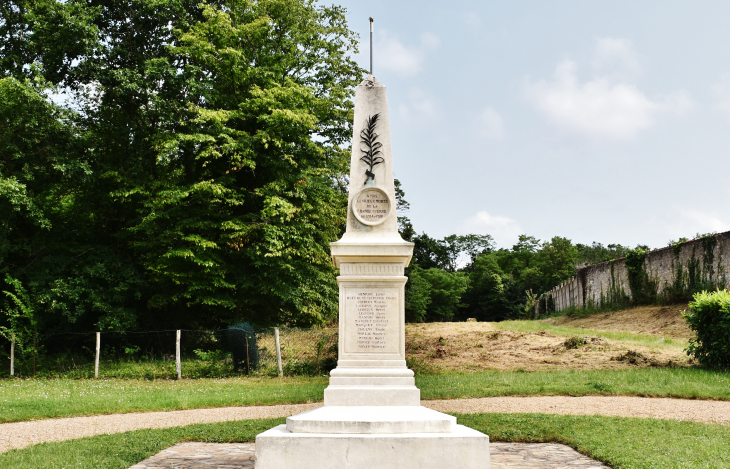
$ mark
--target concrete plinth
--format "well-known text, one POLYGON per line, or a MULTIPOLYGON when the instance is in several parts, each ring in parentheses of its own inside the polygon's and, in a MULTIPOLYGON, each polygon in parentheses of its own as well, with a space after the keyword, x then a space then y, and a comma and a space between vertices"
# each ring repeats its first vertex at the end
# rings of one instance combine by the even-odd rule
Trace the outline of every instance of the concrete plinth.
POLYGON ((353 405, 372 406, 382 405, 385 406, 416 406, 420 405, 420 390, 414 386, 409 388, 404 387, 386 386, 336 386, 330 385, 324 392, 326 405, 339 406, 349 406, 353 405))
POLYGON ((488 435, 458 424, 452 433, 365 434, 333 434, 293 433, 288 431, 285 425, 280 425, 256 436, 256 469, 401 469, 405 468, 432 469, 456 468, 463 469, 486 469, 490 468, 488 435))

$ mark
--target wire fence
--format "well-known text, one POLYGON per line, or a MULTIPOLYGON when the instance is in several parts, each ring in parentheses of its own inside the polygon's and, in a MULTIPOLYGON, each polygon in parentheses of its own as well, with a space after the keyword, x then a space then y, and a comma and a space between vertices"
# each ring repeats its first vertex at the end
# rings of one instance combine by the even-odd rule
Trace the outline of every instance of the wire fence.
POLYGON ((246 376, 267 376, 324 375, 335 367, 337 358, 337 329, 254 328, 246 324, 219 330, 183 330, 64 333, 33 336, 33 341, 20 347, 11 340, 0 337, 0 377, 131 378, 158 379, 246 376))

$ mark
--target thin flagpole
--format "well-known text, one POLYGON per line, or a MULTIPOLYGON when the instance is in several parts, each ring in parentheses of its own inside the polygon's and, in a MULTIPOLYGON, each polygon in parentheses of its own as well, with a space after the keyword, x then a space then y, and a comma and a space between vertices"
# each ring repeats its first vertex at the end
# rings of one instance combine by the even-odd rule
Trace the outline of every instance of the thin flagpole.
POLYGON ((372 76, 373 72, 373 23, 374 21, 372 17, 369 18, 370 24, 370 73, 372 76))

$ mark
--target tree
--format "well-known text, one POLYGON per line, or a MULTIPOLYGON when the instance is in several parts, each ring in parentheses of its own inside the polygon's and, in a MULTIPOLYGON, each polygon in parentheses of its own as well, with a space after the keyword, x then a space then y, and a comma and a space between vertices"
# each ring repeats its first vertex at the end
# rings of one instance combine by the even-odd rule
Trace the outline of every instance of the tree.
POLYGON ((431 302, 431 285, 427 279, 423 276, 423 270, 418 265, 414 265, 409 269, 408 278, 405 288, 405 313, 407 322, 421 323, 426 321, 428 311, 428 307, 431 302))
POLYGON ((473 262, 479 254, 492 251, 495 245, 493 239, 490 235, 479 235, 475 234, 463 235, 450 235, 441 240, 433 239, 424 233, 412 239, 416 246, 414 246, 413 262, 424 268, 437 268, 454 272, 473 262))
POLYGON ((578 256, 578 252, 576 248, 569 239, 556 236, 549 241, 542 244, 541 249, 536 260, 536 267, 539 268, 543 276, 543 283, 542 287, 543 291, 547 291, 574 276, 576 271, 576 263, 578 256))
POLYGON ((522 306, 526 300, 526 295, 521 285, 501 269, 498 260, 498 253, 484 253, 475 260, 473 268, 469 275, 469 287, 465 292, 462 300, 463 306, 460 317, 472 317, 482 321, 500 321, 506 319, 514 319, 522 316, 522 306))
POLYGON ((450 321, 455 318, 461 305, 461 299, 468 286, 469 279, 464 272, 451 272, 436 268, 423 269, 416 263, 409 268, 408 279, 405 290, 405 299, 406 321, 411 322, 450 321))
POLYGON ((430 291, 430 301, 426 309, 426 321, 449 321, 453 320, 461 303, 460 300, 468 285, 468 278, 464 272, 451 272, 435 268, 430 268, 421 272, 421 276, 428 282, 430 291))
POLYGON ((591 245, 575 244, 578 254, 577 266, 579 267, 608 261, 626 256, 628 252, 628 248, 619 244, 609 244, 605 246, 600 243, 594 242, 591 245))
MULTIPOLYGON (((120 314, 127 317, 125 324, 130 324, 129 313, 135 309, 128 304, 134 302, 134 290, 122 292, 128 307, 121 306, 111 297, 119 297, 117 290, 129 284, 109 270, 121 259, 108 249, 94 244, 93 213, 84 213, 77 204, 90 177, 90 166, 77 123, 77 115, 50 102, 44 94, 55 89, 38 77, 21 81, 9 77, 0 80, 0 119, 3 123, 0 133, 0 271, 13 277, 13 289, 6 290, 5 304, 9 311, 8 295, 22 286, 35 307, 38 326, 49 327, 62 321, 74 322, 86 310, 95 316, 90 324, 119 323, 120 314), (93 259, 107 266, 102 284, 89 286, 79 270, 100 272, 93 259)), ((122 257, 121 261, 128 270, 130 264, 122 257)))
MULTIPOLYGON (((62 171, 65 176, 74 163, 84 176, 70 185, 52 185, 61 198, 43 197, 27 200, 51 202, 59 209, 41 211, 52 224, 38 250, 15 251, 4 267, 39 296, 39 311, 47 326, 74 323, 76 327, 120 328, 135 327, 216 327, 244 320, 260 324, 285 323, 305 325, 320 323, 337 313, 337 291, 328 243, 337 239, 344 225, 347 199, 345 188, 353 89, 363 72, 349 57, 356 49, 356 35, 347 28, 343 8, 318 6, 306 0, 215 0, 201 4, 199 0, 15 1, 0 32, 12 38, 13 58, 1 63, 3 75, 26 75, 41 83, 45 76, 73 99, 72 140, 82 144, 62 171)), ((35 176, 53 178, 53 164, 35 176)), ((7 246, 21 245, 19 235, 11 234, 7 246)))
POLYGON ((453 272, 460 268, 463 265, 473 264, 478 256, 493 251, 495 247, 495 243, 491 235, 468 234, 459 236, 455 235, 448 236, 444 239, 444 243, 447 247, 447 251, 449 258, 449 270, 453 272))
POLYGON ((396 208, 398 216, 398 225, 399 233, 404 241, 412 241, 416 233, 410 220, 404 213, 406 213, 410 210, 410 205, 405 198, 405 194, 401 183, 398 179, 394 179, 395 192, 396 198, 396 208))
POLYGON ((6 340, 15 342, 17 348, 21 356, 26 355, 32 350, 32 346, 34 335, 37 331, 38 324, 35 313, 35 305, 24 287, 18 280, 6 275, 5 281, 10 288, 4 292, 7 300, 2 310, 6 320, 7 326, 0 325, 0 336, 3 336, 6 340))
POLYGON ((579 253, 567 238, 555 237, 545 243, 531 236, 521 235, 511 250, 502 249, 491 252, 487 251, 478 256, 469 275, 469 287, 463 296, 461 316, 493 321, 520 318, 526 313, 525 304, 535 297, 572 277, 575 273, 575 263, 579 253))
POLYGON ((18 246, 11 242, 12 236, 22 230, 25 225, 50 230, 51 224, 47 216, 46 197, 38 197, 44 189, 57 185, 55 179, 64 176, 59 167, 65 165, 69 142, 72 137, 69 128, 65 125, 63 112, 48 102, 30 85, 9 77, 0 80, 0 184, 0 267, 5 260, 8 252, 18 246))
POLYGON ((416 264, 425 269, 433 268, 448 269, 450 265, 450 256, 447 247, 444 242, 430 237, 425 233, 411 238, 414 243, 414 248, 412 260, 412 264, 416 264))

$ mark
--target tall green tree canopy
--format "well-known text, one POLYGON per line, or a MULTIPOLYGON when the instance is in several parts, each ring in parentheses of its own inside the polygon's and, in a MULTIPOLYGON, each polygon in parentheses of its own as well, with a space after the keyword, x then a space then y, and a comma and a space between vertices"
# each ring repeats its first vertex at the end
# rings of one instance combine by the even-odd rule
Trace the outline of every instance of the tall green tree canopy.
POLYGON ((14 93, 35 93, 31 123, 11 123, 6 132, 43 130, 12 163, 19 168, 29 167, 41 147, 51 148, 66 167, 46 159, 32 177, 49 179, 32 186, 13 175, 3 159, 0 208, 23 217, 23 224, 6 237, 0 270, 23 282, 48 327, 128 328, 133 327, 214 327, 245 319, 257 323, 317 324, 336 314, 336 288, 328 244, 340 235, 346 215, 346 180, 353 90, 363 73, 349 57, 356 48, 356 35, 347 28, 343 8, 319 6, 309 0, 71 0, 14 0, 1 10, 0 37, 5 38, 0 65, 14 93), (63 108, 50 102, 50 93, 39 82, 70 98, 63 108))

